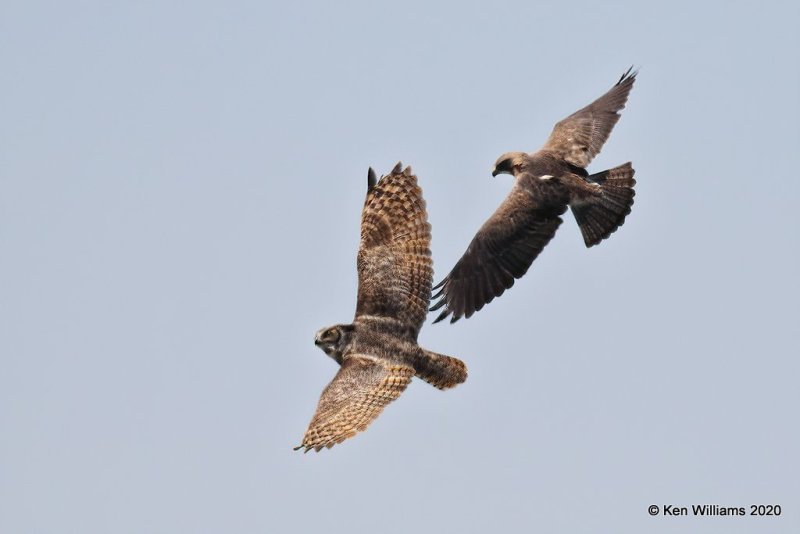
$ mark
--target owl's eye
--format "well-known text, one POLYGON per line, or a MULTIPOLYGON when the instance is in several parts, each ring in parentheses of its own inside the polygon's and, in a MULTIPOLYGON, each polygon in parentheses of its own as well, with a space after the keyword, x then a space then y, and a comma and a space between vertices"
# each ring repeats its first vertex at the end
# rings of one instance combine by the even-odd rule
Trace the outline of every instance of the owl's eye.
POLYGON ((340 332, 336 329, 329 329, 324 333, 323 337, 325 341, 330 342, 335 342, 339 340, 340 336, 340 332))

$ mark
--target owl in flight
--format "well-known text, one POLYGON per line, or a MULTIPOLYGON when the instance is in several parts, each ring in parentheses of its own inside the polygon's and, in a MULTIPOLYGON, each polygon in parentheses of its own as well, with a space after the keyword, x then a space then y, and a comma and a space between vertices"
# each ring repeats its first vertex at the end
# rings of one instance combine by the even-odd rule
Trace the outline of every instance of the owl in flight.
POLYGON ((362 214, 360 247, 357 255, 358 291, 355 318, 351 324, 341 324, 322 329, 315 335, 315 344, 340 365, 339 371, 323 392, 302 443, 294 449, 317 450, 335 445, 363 430, 378 417, 385 406, 400 396, 415 375, 440 389, 446 389, 466 381, 467 369, 462 360, 425 350, 417 344, 417 337, 428 311, 433 274, 430 247, 431 234, 422 192, 411 169, 398 163, 390 174, 378 180, 370 167, 368 174, 368 190, 362 214))
POLYGON ((598 244, 622 225, 632 206, 634 195, 634 170, 630 162, 589 176, 585 168, 600 151, 620 116, 618 112, 624 108, 637 74, 629 69, 609 91, 592 103, 557 123, 544 146, 535 153, 511 152, 502 155, 496 162, 492 175, 507 173, 515 176, 515 183, 509 195, 480 229, 450 273, 433 289, 441 289, 433 298, 438 300, 430 311, 445 307, 434 322, 438 322, 452 314, 451 323, 464 316, 468 318, 512 286, 515 280, 522 277, 562 223, 561 215, 570 207, 588 247, 598 244))

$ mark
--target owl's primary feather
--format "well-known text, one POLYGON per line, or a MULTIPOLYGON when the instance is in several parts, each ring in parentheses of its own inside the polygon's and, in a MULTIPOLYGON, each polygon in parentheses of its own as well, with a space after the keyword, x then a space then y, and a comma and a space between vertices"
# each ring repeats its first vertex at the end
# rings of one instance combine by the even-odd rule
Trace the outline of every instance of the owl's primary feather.
POLYGON ((369 315, 399 319, 412 333, 415 338, 425 319, 430 298, 433 272, 430 248, 431 230, 421 189, 418 185, 416 177, 409 166, 402 172, 397 168, 368 191, 362 214, 361 238, 357 261, 359 279, 356 317, 369 315))
POLYGON ((406 388, 415 372, 413 368, 405 365, 390 365, 379 359, 362 355, 350 355, 344 361, 338 373, 322 393, 317 410, 309 426, 300 448, 320 450, 324 447, 329 448, 362 431, 380 414, 384 407, 397 398, 406 388))

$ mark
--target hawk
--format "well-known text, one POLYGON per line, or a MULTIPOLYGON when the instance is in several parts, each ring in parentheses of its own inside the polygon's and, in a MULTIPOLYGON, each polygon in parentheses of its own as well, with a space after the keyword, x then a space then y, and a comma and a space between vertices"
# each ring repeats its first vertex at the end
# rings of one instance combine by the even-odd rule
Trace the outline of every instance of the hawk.
POLYGON ((585 168, 600 151, 620 116, 618 112, 624 108, 637 74, 629 69, 609 91, 595 101, 557 123, 544 146, 535 153, 510 152, 498 157, 492 176, 505 173, 516 178, 512 190, 495 212, 482 226, 450 273, 434 289, 440 290, 432 299, 438 299, 431 311, 445 307, 434 322, 438 322, 452 314, 451 323, 464 316, 468 318, 511 287, 515 280, 522 277, 562 223, 561 215, 570 207, 588 248, 598 244, 621 226, 631 210, 634 196, 634 170, 630 162, 589 176, 585 168))
POLYGON ((323 392, 302 443, 294 449, 317 450, 335 445, 363 430, 378 417, 385 406, 400 396, 415 375, 440 389, 450 388, 467 380, 467 368, 461 360, 429 351, 417 345, 417 337, 428 311, 433 274, 430 247, 431 236, 424 199, 411 168, 398 163, 390 173, 378 181, 371 167, 368 173, 368 190, 362 214, 360 247, 357 255, 358 291, 355 318, 351 324, 340 324, 318 330, 314 343, 341 366, 339 371, 323 392))

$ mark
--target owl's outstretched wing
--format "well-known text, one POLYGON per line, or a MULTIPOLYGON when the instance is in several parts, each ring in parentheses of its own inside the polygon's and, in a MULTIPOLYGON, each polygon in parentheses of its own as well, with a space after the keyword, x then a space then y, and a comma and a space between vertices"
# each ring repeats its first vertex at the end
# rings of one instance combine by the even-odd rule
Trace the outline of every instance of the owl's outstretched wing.
POLYGON ((422 192, 410 167, 403 170, 399 162, 389 175, 383 177, 376 183, 374 172, 370 169, 368 180, 369 187, 362 215, 361 238, 357 261, 359 279, 356 317, 368 315, 396 319, 416 335, 425 320, 430 299, 433 272, 430 248, 431 233, 422 192))
POLYGON ((547 208, 539 203, 535 197, 519 185, 515 185, 505 200, 479 230, 462 256, 451 271, 434 289, 441 289, 433 297, 436 302, 431 311, 445 307, 434 322, 438 322, 452 314, 451 323, 464 316, 469 317, 511 287, 516 279, 523 276, 539 254, 552 238, 562 221, 560 216, 566 209, 566 205, 555 209, 547 208))
POLYGON ((380 415, 385 406, 400 396, 414 376, 414 369, 405 365, 392 364, 369 356, 359 355, 350 355, 345 357, 341 367, 335 377, 322 393, 318 406, 301 444, 295 450, 304 448, 306 453, 312 449, 318 451, 325 447, 329 448, 353 436, 364 429, 380 415))
POLYGON ((552 151, 568 162, 584 169, 600 151, 620 117, 619 111, 625 107, 628 97, 636 78, 637 72, 632 72, 630 68, 609 91, 592 103, 557 123, 542 150, 552 151))

